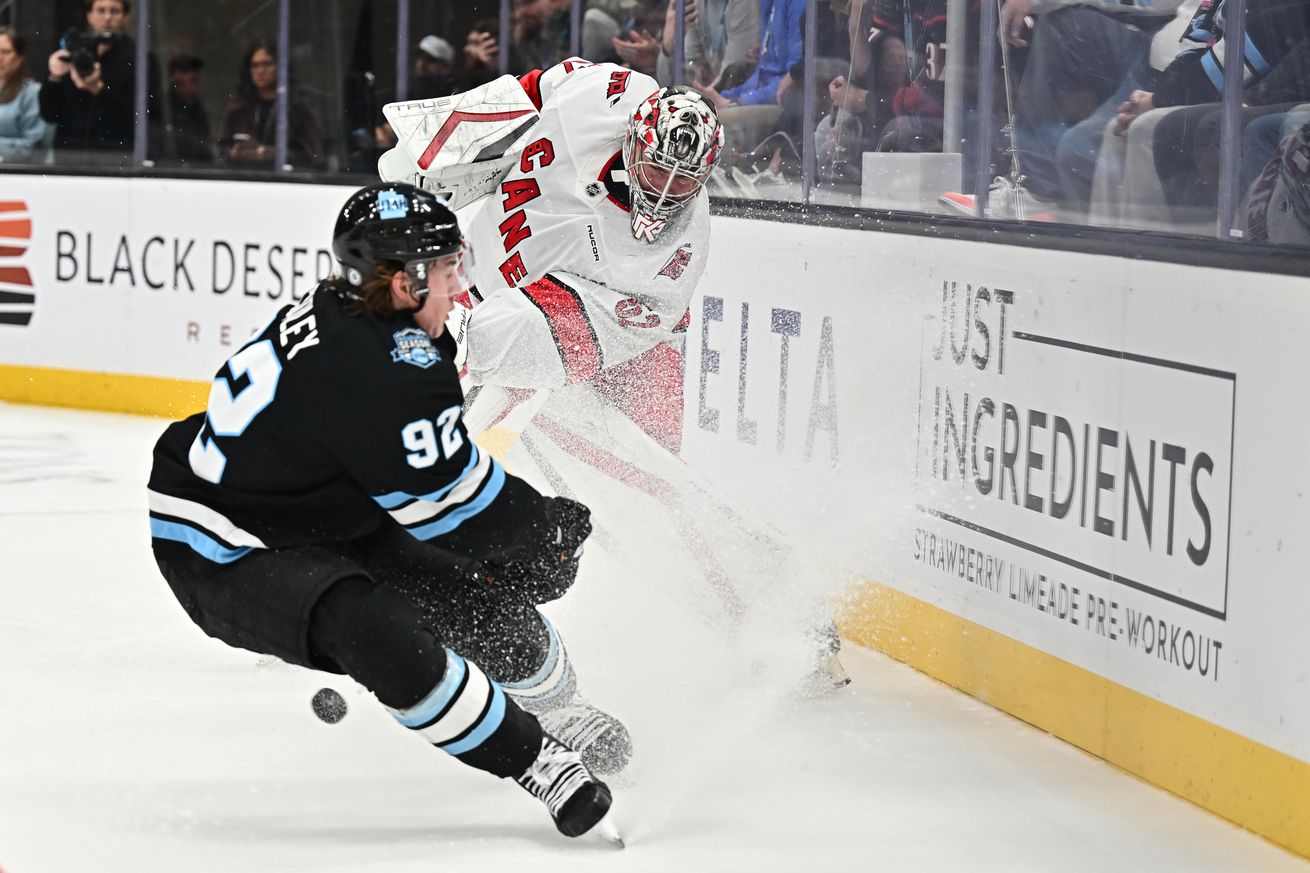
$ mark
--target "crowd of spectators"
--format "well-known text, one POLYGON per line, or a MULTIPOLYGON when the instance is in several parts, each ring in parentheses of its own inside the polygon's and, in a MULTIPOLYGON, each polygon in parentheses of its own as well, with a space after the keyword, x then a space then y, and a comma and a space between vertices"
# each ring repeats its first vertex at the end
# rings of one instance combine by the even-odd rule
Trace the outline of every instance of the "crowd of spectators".
MULTIPOLYGON (((965 0, 964 45, 947 52, 948 0, 686 0, 680 70, 675 0, 584 0, 576 42, 587 59, 624 64, 668 84, 678 79, 703 91, 718 108, 728 133, 728 149, 716 181, 720 194, 796 197, 808 139, 816 158, 817 185, 858 197, 865 154, 960 151, 959 191, 942 191, 941 206, 974 214, 974 143, 985 131, 993 146, 981 171, 997 177, 990 216, 1125 224, 1149 210, 1134 201, 1151 198, 1155 212, 1182 229, 1213 220, 1218 200, 1225 0, 1005 0, 998 4, 997 63, 979 68, 981 4, 995 0, 965 0), (961 142, 946 142, 946 80, 953 71, 962 79, 961 142), (815 82, 804 81, 807 5, 817 23, 815 82), (989 77, 996 99, 987 108, 978 104, 979 85, 989 77), (802 109, 811 94, 818 127, 807 127, 802 109)), ((377 156, 395 142, 380 109, 397 95, 372 68, 346 72, 341 110, 325 125, 292 76, 281 90, 276 41, 267 37, 249 44, 222 112, 212 116, 202 97, 207 59, 186 51, 168 54, 166 83, 152 51, 146 54, 147 155, 154 162, 256 171, 276 169, 280 90, 288 94, 286 164, 296 169, 370 172, 377 156)), ((130 164, 136 146, 137 64, 131 0, 85 0, 85 27, 65 35, 48 56, 43 82, 31 81, 24 36, 0 29, 0 161, 130 164)), ((1247 0, 1239 189, 1259 209, 1282 178, 1308 163, 1294 148, 1310 136, 1310 0, 1247 0)), ((465 33, 417 35, 404 96, 412 101, 439 98, 492 81, 502 70, 499 20, 475 20, 465 33)), ((571 0, 512 0, 507 61, 512 74, 550 66, 573 54, 571 0)))

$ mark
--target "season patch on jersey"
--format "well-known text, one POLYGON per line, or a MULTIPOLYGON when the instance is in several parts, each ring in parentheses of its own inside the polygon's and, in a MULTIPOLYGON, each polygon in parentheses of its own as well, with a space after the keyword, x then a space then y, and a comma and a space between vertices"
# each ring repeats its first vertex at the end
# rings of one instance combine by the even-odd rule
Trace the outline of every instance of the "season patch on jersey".
POLYGON ((404 362, 425 370, 441 360, 441 355, 424 331, 416 328, 405 328, 393 334, 396 346, 391 353, 393 362, 404 362))

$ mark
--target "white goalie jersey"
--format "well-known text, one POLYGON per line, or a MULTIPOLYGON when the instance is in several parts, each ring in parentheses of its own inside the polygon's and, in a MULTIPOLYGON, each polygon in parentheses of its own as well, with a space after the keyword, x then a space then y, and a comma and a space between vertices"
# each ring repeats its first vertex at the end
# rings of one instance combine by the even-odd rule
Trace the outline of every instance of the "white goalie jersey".
POLYGON ((705 267, 709 232, 708 196, 703 190, 666 223, 633 222, 622 150, 628 120, 659 87, 652 77, 617 66, 573 59, 516 80, 506 76, 478 90, 445 100, 389 105, 386 112, 401 142, 379 165, 384 178, 453 192, 468 246, 464 261, 473 307, 464 326, 470 382, 514 388, 553 388, 586 380, 648 352, 669 339, 680 342, 690 298, 705 267))

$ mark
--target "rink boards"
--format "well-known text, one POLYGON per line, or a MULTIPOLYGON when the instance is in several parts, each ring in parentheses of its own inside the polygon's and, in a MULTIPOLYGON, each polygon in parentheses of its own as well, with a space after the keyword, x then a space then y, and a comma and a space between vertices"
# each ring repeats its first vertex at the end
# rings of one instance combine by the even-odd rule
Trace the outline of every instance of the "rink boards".
MULTIPOLYGON (((687 460, 772 524, 807 541, 832 570, 859 579, 842 611, 844 632, 1299 852, 1310 856, 1310 677, 1310 593, 1300 581, 1307 558, 1310 415, 1297 398, 1299 340, 1310 328, 1307 279, 969 242, 718 217, 708 269, 693 307, 686 348, 684 446, 687 460)), ((345 187, 7 176, 0 194, 0 398, 171 415, 199 409, 215 366, 284 303, 306 291, 333 266, 325 244, 345 187)))

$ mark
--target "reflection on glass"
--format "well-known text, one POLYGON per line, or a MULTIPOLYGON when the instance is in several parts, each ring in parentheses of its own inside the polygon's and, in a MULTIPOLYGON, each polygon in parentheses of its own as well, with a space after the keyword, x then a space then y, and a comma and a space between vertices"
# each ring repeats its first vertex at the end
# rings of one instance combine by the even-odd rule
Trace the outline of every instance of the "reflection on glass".
MULTIPOLYGON (((1237 0, 1124 0, 1111 4, 1074 0, 817 0, 812 83, 805 84, 805 0, 684 0, 683 45, 676 46, 674 0, 581 0, 576 38, 571 0, 481 0, 459 4, 409 3, 405 40, 398 40, 399 7, 360 0, 295 0, 291 8, 290 169, 373 177, 378 155, 395 140, 381 113, 403 69, 409 99, 429 99, 474 88, 498 76, 502 47, 515 74, 550 66, 578 50, 591 61, 621 63, 667 84, 679 79, 705 93, 719 108, 729 143, 708 187, 717 196, 798 202, 808 152, 816 202, 956 216, 976 214, 975 165, 990 184, 986 218, 1212 235, 1221 224, 1254 243, 1310 244, 1310 206, 1305 167, 1310 165, 1310 3, 1293 0, 1248 0, 1242 49, 1245 70, 1236 140, 1241 155, 1228 176, 1221 165, 1226 8, 1237 0), (983 2, 997 20, 994 64, 979 72, 983 2), (945 93, 948 75, 964 77, 957 102, 945 93), (978 94, 991 88, 992 111, 979 111, 978 94), (1220 191, 1235 202, 1230 215, 1219 215, 1220 191), (810 124, 801 110, 808 94, 817 110, 810 124), (501 46, 501 6, 510 40, 501 46), (945 142, 948 126, 964 140, 945 142)), ((0 31, 0 160, 8 165, 131 166, 135 141, 136 25, 130 0, 52 3, 46 0, 15 0, 16 31, 0 31)), ((153 0, 150 9, 146 156, 161 167, 213 174, 275 170, 278 4, 255 0, 198 5, 178 0, 153 0)))
POLYGON ((208 166, 213 164, 215 157, 215 141, 210 117, 201 97, 201 80, 205 64, 201 58, 190 54, 173 54, 168 61, 168 80, 164 110, 164 135, 159 163, 189 166, 208 166))

